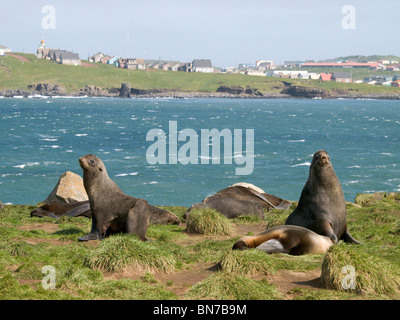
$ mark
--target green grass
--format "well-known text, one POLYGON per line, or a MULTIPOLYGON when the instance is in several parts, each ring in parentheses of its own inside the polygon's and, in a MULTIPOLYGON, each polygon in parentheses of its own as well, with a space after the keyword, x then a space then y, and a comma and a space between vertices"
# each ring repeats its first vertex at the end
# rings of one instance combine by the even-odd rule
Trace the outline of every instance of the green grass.
MULTIPOLYGON (((37 59, 33 54, 14 53, 27 58, 30 62, 23 62, 11 56, 0 57, 0 90, 9 89, 18 89, 27 90, 29 85, 41 83, 51 83, 60 85, 66 89, 69 93, 78 91, 87 85, 96 86, 106 90, 114 88, 120 88, 121 83, 129 83, 131 88, 144 89, 157 89, 184 92, 201 92, 214 93, 221 85, 249 87, 264 94, 279 93, 285 88, 285 82, 308 87, 322 88, 333 92, 367 94, 377 93, 386 94, 400 94, 400 88, 376 86, 361 84, 349 84, 330 82, 323 83, 318 80, 306 80, 284 79, 272 77, 261 77, 238 74, 212 74, 175 72, 159 70, 132 70, 122 69, 105 64, 95 64, 95 67, 73 66, 56 64, 52 61, 37 59)), ((354 69, 352 74, 356 79, 377 74, 391 74, 390 72, 358 70, 354 69)), ((327 72, 330 70, 311 70, 327 72)))
MULTIPOLYGON (((282 254, 267 255, 257 250, 233 251, 232 246, 241 235, 235 234, 221 236, 193 234, 187 233, 184 225, 177 226, 153 225, 149 227, 147 236, 154 241, 142 242, 133 235, 114 235, 102 241, 83 243, 77 241, 78 237, 90 231, 91 223, 90 219, 64 217, 57 220, 50 218, 31 218, 29 214, 34 206, 7 206, 0 210, 0 299, 51 299, 55 300, 82 299, 226 299, 337 299, 341 300, 356 299, 399 299, 400 223, 400 211, 399 194, 384 196, 370 195, 363 198, 373 198, 359 208, 351 205, 347 206, 348 226, 352 235, 364 244, 359 246, 342 243, 333 246, 326 255, 322 254, 297 256, 282 254), (288 292, 276 285, 271 285, 267 279, 278 276, 281 270, 296 272, 322 271, 324 287, 316 289, 307 289, 297 286, 288 292), (210 268, 210 275, 186 287, 185 291, 178 294, 174 291, 177 282, 168 278, 171 273, 177 278, 180 273, 184 274, 200 265, 210 268), (344 276, 341 272, 344 265, 355 266, 357 290, 343 290, 341 284, 344 276), (41 282, 44 276, 41 269, 48 264, 56 269, 56 290, 43 290, 41 282), (125 271, 136 274, 133 278, 124 276, 125 271), (160 281, 156 275, 164 275, 168 280, 160 281), (118 275, 114 280, 109 279, 110 274, 118 275)), ((284 211, 274 210, 265 213, 265 220, 238 218, 228 222, 252 229, 252 225, 269 227, 282 224, 296 204, 292 208, 284 211)), ((184 224, 188 222, 183 217, 186 207, 167 207, 170 211, 179 216, 184 224)))

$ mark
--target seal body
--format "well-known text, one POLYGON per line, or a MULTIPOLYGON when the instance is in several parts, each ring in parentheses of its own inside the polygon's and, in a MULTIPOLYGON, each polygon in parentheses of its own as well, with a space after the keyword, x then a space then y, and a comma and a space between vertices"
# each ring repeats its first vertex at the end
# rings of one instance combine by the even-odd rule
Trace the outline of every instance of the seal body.
POLYGON ((246 236, 241 238, 234 244, 233 249, 237 249, 241 250, 255 248, 266 252, 267 253, 285 253, 295 255, 325 253, 333 244, 330 238, 320 235, 308 229, 298 226, 288 225, 284 225, 268 229, 265 231, 255 236, 246 236))
POLYGON ((101 239, 113 233, 136 233, 142 240, 146 240, 146 234, 150 216, 150 209, 146 200, 141 199, 129 196, 124 193, 108 175, 104 164, 101 159, 94 155, 89 154, 79 159, 80 166, 83 170, 83 176, 84 186, 89 198, 90 207, 92 219, 92 227, 90 233, 83 237, 79 238, 80 241, 84 241, 101 239))
POLYGON ((350 235, 347 228, 346 215, 346 204, 342 188, 333 168, 329 155, 326 151, 320 150, 315 153, 310 167, 308 179, 305 184, 301 194, 297 208, 290 214, 284 225, 295 225, 304 227, 317 233, 328 237, 335 243, 342 239, 347 242, 360 243, 350 235))
POLYGON ((266 193, 261 189, 253 185, 246 183, 238 183, 219 191, 213 195, 205 198, 201 203, 195 204, 186 211, 185 215, 189 214, 191 210, 205 207, 214 209, 229 218, 234 218, 241 215, 255 215, 264 220, 264 213, 263 209, 270 209, 271 207, 281 209, 287 209, 291 204, 287 201, 266 193))

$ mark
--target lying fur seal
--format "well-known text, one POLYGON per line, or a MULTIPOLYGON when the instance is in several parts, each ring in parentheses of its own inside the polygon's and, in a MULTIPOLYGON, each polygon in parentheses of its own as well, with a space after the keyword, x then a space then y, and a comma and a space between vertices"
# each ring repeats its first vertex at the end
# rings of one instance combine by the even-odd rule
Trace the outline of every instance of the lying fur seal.
MULTIPOLYGON (((89 201, 81 201, 83 202, 70 203, 52 202, 41 206, 35 209, 30 213, 31 217, 50 217, 58 219, 63 216, 73 217, 77 217, 81 216, 91 218, 91 213, 89 201)), ((178 225, 180 223, 180 219, 176 215, 169 211, 150 205, 150 218, 149 223, 154 224, 174 224, 178 225)))
POLYGON ((63 216, 76 217, 83 216, 89 218, 91 218, 90 206, 89 201, 85 201, 73 203, 63 203, 55 201, 56 202, 51 202, 43 205, 30 212, 31 217, 46 217, 59 218, 63 216))
POLYGON ((238 249, 242 250, 247 249, 254 248, 265 251, 267 253, 285 253, 295 255, 325 253, 333 244, 330 238, 318 234, 308 229, 299 226, 287 225, 271 228, 255 236, 246 236, 241 238, 235 242, 233 249, 238 249))
POLYGON ((255 215, 264 220, 264 213, 263 209, 277 208, 278 209, 286 209, 290 207, 290 202, 266 193, 261 189, 249 183, 238 183, 220 191, 213 195, 205 198, 201 203, 195 204, 186 211, 185 215, 189 214, 191 210, 196 209, 205 208, 205 207, 214 209, 230 219, 241 215, 255 215))
POLYGON ((341 240, 353 243, 360 243, 350 235, 347 227, 346 218, 346 204, 342 188, 333 168, 329 155, 326 151, 320 150, 315 153, 310 167, 309 176, 302 191, 297 208, 290 214, 284 225, 295 225, 304 227, 317 233, 328 237, 335 243, 341 240))
POLYGON ((108 175, 104 164, 101 159, 94 155, 89 154, 79 159, 80 166, 83 170, 83 176, 84 186, 89 198, 90 207, 92 218, 92 225, 91 232, 87 235, 79 238, 80 241, 85 241, 101 239, 110 234, 122 232, 127 233, 133 233, 139 236, 142 240, 146 240, 146 234, 150 218, 150 209, 146 200, 141 199, 129 196, 124 193, 108 175))

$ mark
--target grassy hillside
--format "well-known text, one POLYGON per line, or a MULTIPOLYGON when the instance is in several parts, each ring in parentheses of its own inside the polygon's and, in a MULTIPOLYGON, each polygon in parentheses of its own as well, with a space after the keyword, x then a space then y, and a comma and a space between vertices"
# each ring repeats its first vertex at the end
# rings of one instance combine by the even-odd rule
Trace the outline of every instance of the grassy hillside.
POLYGON ((276 299, 283 300, 299 299, 328 300, 400 299, 400 194, 363 195, 358 201, 361 206, 347 205, 348 224, 351 234, 364 244, 353 245, 340 242, 332 247, 327 253, 297 256, 282 254, 269 255, 257 250, 233 251, 232 246, 240 236, 257 234, 268 228, 283 224, 296 203, 287 211, 274 210, 265 213, 265 220, 253 217, 239 217, 228 221, 232 226, 232 235, 212 235, 188 233, 186 227, 188 223, 183 217, 185 207, 167 207, 183 221, 179 226, 151 225, 146 235, 155 241, 141 242, 136 236, 124 234, 111 236, 102 241, 82 243, 76 239, 90 231, 91 220, 83 217, 76 218, 64 217, 59 219, 30 217, 29 213, 35 206, 7 206, 0 210, 0 299, 40 299, 74 299, 91 300, 95 299, 138 300, 168 299, 179 300, 195 299, 266 300, 276 299), (55 290, 47 290, 41 285, 46 273, 42 271, 44 266, 53 266, 55 271, 55 290), (355 271, 355 288, 343 287, 343 267, 351 265, 355 271))
POLYGON ((221 85, 248 87, 255 89, 264 94, 273 93, 280 93, 285 87, 285 82, 302 86, 322 88, 329 90, 337 90, 352 93, 369 94, 373 93, 392 94, 400 94, 400 89, 396 88, 358 84, 323 83, 318 80, 298 80, 251 76, 240 74, 211 74, 176 72, 157 70, 127 70, 104 64, 94 64, 86 63, 82 66, 72 66, 56 64, 52 61, 37 59, 33 54, 14 53, 20 56, 25 57, 26 62, 11 56, 0 57, 0 90, 9 89, 18 89, 27 90, 29 85, 40 83, 51 83, 60 85, 70 92, 76 92, 88 85, 95 86, 105 89, 118 88, 125 82, 130 83, 131 88, 144 89, 162 89, 186 92, 215 92, 221 85))

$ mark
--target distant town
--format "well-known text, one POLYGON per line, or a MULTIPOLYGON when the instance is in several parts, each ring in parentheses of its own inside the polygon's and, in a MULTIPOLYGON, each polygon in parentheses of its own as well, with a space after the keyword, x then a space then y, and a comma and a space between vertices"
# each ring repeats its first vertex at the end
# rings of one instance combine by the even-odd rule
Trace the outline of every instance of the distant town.
MULTIPOLYGON (((371 77, 366 77, 362 80, 353 80, 352 71, 348 72, 353 68, 361 68, 373 70, 400 71, 400 63, 396 60, 382 60, 362 62, 358 62, 357 59, 336 60, 332 59, 320 61, 307 60, 305 61, 286 61, 280 65, 271 60, 258 60, 253 64, 240 64, 236 67, 221 68, 213 67, 211 59, 195 59, 190 62, 162 61, 161 60, 149 62, 141 58, 124 58, 101 52, 96 53, 89 57, 86 62, 79 57, 79 54, 67 50, 48 48, 44 40, 41 40, 36 53, 37 59, 44 59, 54 61, 61 64, 79 66, 89 63, 96 64, 105 64, 112 65, 118 68, 142 70, 153 69, 157 69, 174 72, 186 72, 219 73, 231 74, 240 73, 253 76, 286 78, 297 79, 312 79, 317 80, 350 83, 365 83, 373 85, 400 87, 400 75, 375 75, 371 77), (314 69, 325 69, 329 70, 336 69, 339 71, 329 72, 310 72, 314 69), (308 69, 303 71, 297 69, 308 69)), ((4 45, 0 45, 0 56, 4 56, 11 52, 11 49, 4 45)))

